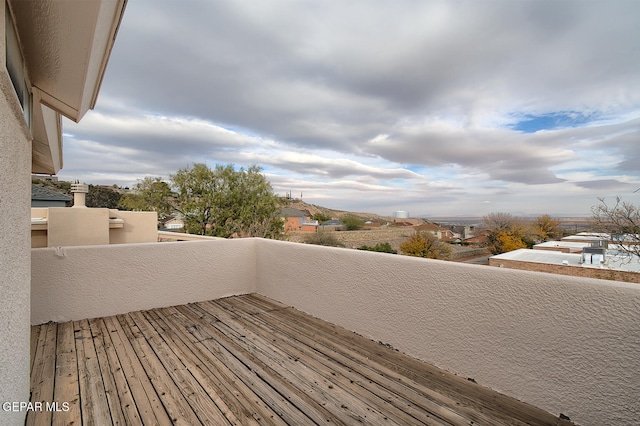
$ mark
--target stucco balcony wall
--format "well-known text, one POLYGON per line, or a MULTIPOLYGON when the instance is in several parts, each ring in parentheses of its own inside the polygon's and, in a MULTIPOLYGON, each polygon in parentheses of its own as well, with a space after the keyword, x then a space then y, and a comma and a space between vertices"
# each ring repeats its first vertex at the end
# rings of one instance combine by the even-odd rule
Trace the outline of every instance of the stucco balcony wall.
POLYGON ((616 425, 637 423, 640 411, 640 285, 512 270, 352 250, 260 240, 257 247, 257 289, 259 293, 398 349, 410 355, 556 414, 562 413, 583 425, 616 425))
POLYGON ((255 239, 228 240, 81 246, 32 249, 31 324, 40 324, 49 321, 64 321, 107 316, 140 310, 215 299, 228 296, 255 292, 255 239))
POLYGON ((581 425, 608 425, 633 424, 640 416, 640 285, 497 268, 259 239, 186 242, 32 249, 32 323, 88 318, 256 292, 394 347, 403 352, 556 414, 563 413, 581 425))

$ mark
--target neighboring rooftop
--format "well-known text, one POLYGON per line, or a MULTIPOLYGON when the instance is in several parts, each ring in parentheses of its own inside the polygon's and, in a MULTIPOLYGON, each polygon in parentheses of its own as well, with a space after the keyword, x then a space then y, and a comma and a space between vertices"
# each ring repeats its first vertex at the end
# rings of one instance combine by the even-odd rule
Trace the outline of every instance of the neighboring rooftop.
POLYGON ((535 244, 533 247, 534 250, 548 250, 565 252, 570 253, 581 253, 585 247, 589 247, 589 243, 578 241, 568 241, 564 240, 562 241, 548 241, 541 243, 535 244))
POLYGON ((596 233, 582 232, 574 235, 564 237, 560 240, 568 242, 581 242, 588 243, 605 240, 610 240, 610 235, 603 233, 596 233))
POLYGON ((508 268, 582 277, 621 281, 635 283, 640 283, 640 262, 637 257, 615 250, 600 249, 585 247, 581 253, 574 253, 546 250, 520 249, 490 257, 488 265, 508 268))
POLYGON ((585 268, 606 269, 633 272, 640 272, 640 262, 636 259, 630 259, 628 255, 620 254, 613 254, 613 251, 607 251, 606 260, 604 264, 589 263, 583 262, 583 255, 576 253, 567 253, 543 250, 519 249, 509 252, 500 254, 492 257, 495 260, 510 260, 558 265, 581 267, 585 268))
POLYGON ((31 187, 32 195, 30 199, 40 201, 60 201, 69 202, 73 200, 73 197, 61 193, 38 185, 32 184, 31 187))
POLYGON ((62 323, 49 323, 32 327, 32 401, 64 401, 69 403, 68 411, 30 411, 26 422, 96 424, 259 424, 452 424, 569 425, 567 421, 402 354, 390 348, 256 294, 252 294, 102 318, 62 323))

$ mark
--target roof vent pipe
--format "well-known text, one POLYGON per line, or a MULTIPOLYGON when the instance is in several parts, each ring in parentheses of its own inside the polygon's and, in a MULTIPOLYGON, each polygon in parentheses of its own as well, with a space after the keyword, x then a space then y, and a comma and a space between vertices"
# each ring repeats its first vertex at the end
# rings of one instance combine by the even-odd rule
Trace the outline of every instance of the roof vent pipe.
POLYGON ((71 191, 74 197, 74 203, 73 208, 86 208, 86 195, 88 192, 88 185, 79 183, 75 183, 71 185, 71 191))

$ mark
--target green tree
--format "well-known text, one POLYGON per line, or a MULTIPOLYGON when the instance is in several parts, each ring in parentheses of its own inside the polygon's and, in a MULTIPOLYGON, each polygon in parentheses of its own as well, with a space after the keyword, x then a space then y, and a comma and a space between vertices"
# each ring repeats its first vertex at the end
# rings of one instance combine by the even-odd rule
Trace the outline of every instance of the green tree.
POLYGON ((120 199, 119 207, 124 210, 143 211, 153 211, 157 212, 159 220, 163 220, 170 216, 173 210, 171 202, 172 195, 170 186, 159 177, 145 177, 136 184, 133 191, 126 194, 120 199))
POLYGON ((279 202, 271 187, 258 166, 252 166, 248 169, 235 170, 233 165, 217 165, 213 170, 201 163, 178 170, 171 178, 172 185, 177 193, 176 210, 182 213, 188 232, 223 237, 237 236, 244 237, 278 237, 283 222, 277 216, 279 209, 279 202))
POLYGON ((213 218, 213 211, 216 207, 216 197, 220 189, 221 184, 212 170, 206 164, 198 163, 190 167, 180 169, 170 177, 173 188, 177 193, 176 208, 183 216, 186 228, 189 233, 205 235, 213 218))
POLYGON ((364 224, 363 220, 357 216, 351 214, 347 214, 340 217, 340 221, 346 225, 347 226, 347 230, 351 231, 352 230, 357 230, 361 228, 364 224))
POLYGON ((88 192, 85 201, 87 207, 117 209, 121 194, 110 188, 101 186, 92 185, 88 185, 88 192))
POLYGON ((438 240, 436 236, 429 232, 421 231, 414 234, 400 245, 400 251, 406 255, 418 257, 437 259, 449 259, 451 255, 452 251, 451 247, 447 244, 438 240))
POLYGON ((222 214, 214 225, 225 223, 222 228, 222 234, 227 233, 236 234, 241 237, 253 237, 274 238, 279 236, 284 222, 278 216, 281 206, 278 198, 273 192, 271 185, 262 173, 260 167, 253 165, 246 169, 241 168, 233 173, 229 172, 230 179, 229 194, 228 198, 234 201, 227 205, 227 211, 222 214))
POLYGON ((311 216, 311 219, 314 220, 319 221, 317 222, 322 223, 332 219, 331 216, 329 216, 320 212, 317 213, 311 216))

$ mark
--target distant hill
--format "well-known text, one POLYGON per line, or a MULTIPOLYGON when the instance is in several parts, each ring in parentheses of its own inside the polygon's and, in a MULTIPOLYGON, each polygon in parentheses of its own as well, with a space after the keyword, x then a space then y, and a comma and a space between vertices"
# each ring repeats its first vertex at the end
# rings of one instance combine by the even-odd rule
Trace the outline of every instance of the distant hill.
MULTIPOLYGON (((313 215, 317 213, 321 213, 334 219, 338 219, 345 215, 353 215, 359 217, 364 220, 369 220, 383 222, 394 222, 394 218, 391 216, 382 216, 374 213, 358 212, 354 212, 332 209, 325 207, 307 203, 298 199, 285 199, 284 206, 294 208, 300 210, 308 210, 313 215)), ((402 219, 403 222, 409 222, 415 225, 425 223, 429 223, 429 221, 421 218, 411 218, 409 219, 402 219)))

